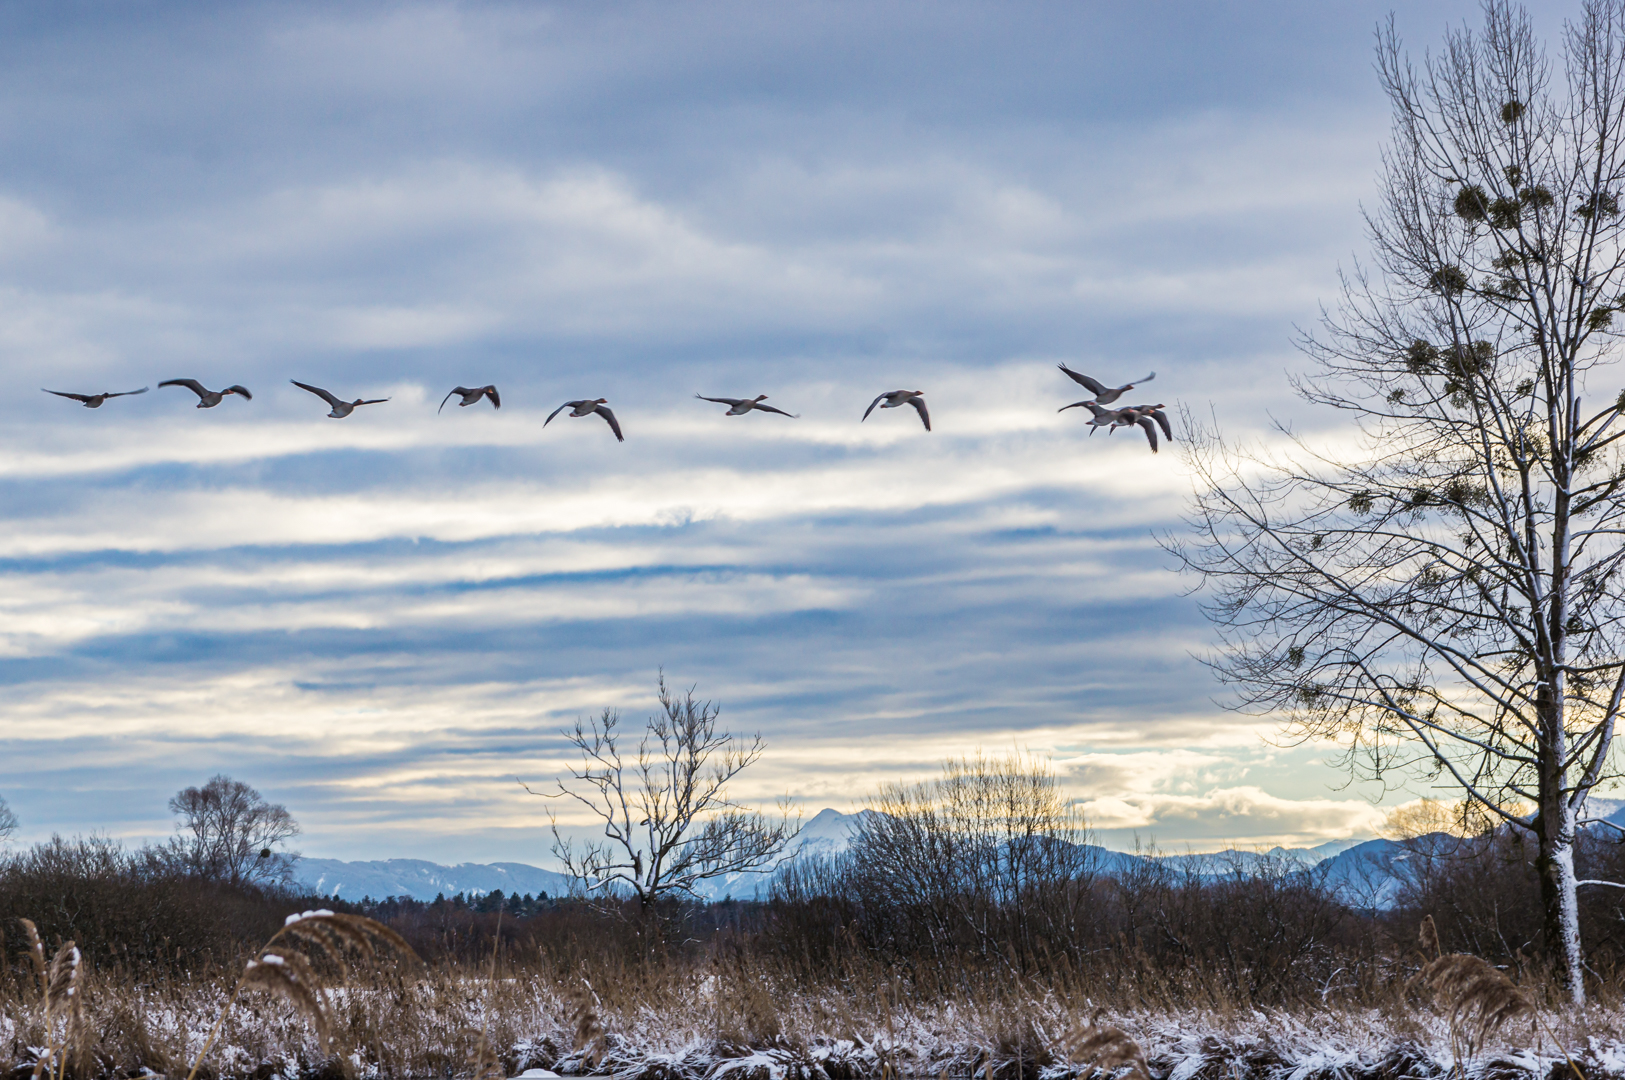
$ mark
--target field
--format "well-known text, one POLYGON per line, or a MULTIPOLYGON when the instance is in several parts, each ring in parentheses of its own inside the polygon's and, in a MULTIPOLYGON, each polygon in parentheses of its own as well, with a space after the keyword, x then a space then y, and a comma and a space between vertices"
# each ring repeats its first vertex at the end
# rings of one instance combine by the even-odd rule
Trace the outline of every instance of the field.
MULTIPOLYGON (((1118 1061, 1132 1073, 1131 1058, 1102 1059, 1089 1042, 1114 1025, 1143 1048, 1152 1075, 1170 1080, 1229 1077, 1314 1078, 1563 1076, 1572 1068, 1589 1080, 1625 1075, 1625 1037, 1617 1000, 1604 999, 1577 1013, 1552 1009, 1512 1017, 1481 1046, 1473 1046, 1470 1009, 1452 1024, 1449 1000, 1435 1001, 1397 981, 1368 1000, 1267 1007, 1225 1001, 1224 980, 1190 972, 1176 980, 1114 957, 1121 969, 1041 978, 967 969, 957 983, 912 979, 887 966, 844 963, 837 977, 813 986, 794 965, 768 962, 721 941, 684 958, 632 963, 505 942, 493 965, 444 959, 432 964, 386 961, 320 977, 331 1050, 325 1048, 310 1011, 280 996, 249 992, 229 1011, 199 1076, 232 1078, 453 1077, 498 1073, 512 1077, 527 1068, 661 1080, 856 1080, 861 1077, 912 1076, 1060 1080, 1118 1061)), ((135 979, 129 971, 83 972, 65 1062, 69 1076, 185 1076, 225 1004, 239 971, 223 967, 204 975, 135 979)), ((61 1017, 47 1031, 41 993, 26 967, 13 970, 0 1011, 3 1066, 21 1080, 64 1029, 61 1017)))

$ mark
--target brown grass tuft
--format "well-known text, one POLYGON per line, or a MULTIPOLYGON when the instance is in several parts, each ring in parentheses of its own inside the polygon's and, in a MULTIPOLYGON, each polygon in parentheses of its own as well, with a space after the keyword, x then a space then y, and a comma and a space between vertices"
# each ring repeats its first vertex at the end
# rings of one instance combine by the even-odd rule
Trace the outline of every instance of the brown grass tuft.
POLYGON ((1073 1029, 1062 1039, 1062 1047, 1069 1061, 1090 1065, 1095 1069, 1112 1076, 1127 1065, 1131 1069, 1126 1075, 1134 1080, 1150 1080, 1149 1066, 1144 1052, 1138 1043, 1120 1027, 1100 1024, 1104 1011, 1098 1008, 1087 1024, 1073 1029))
POLYGON ((573 1008, 571 1017, 574 1028, 574 1049, 584 1052, 583 1063, 588 1069, 595 1068, 607 1052, 608 1042, 599 1012, 597 998, 591 987, 583 981, 583 985, 572 993, 573 1008))
POLYGON ((507 1080, 507 1071, 493 1047, 487 1030, 476 1032, 470 1031, 469 1034, 476 1036, 473 1049, 468 1056, 467 1062, 471 1070, 469 1080, 507 1080))

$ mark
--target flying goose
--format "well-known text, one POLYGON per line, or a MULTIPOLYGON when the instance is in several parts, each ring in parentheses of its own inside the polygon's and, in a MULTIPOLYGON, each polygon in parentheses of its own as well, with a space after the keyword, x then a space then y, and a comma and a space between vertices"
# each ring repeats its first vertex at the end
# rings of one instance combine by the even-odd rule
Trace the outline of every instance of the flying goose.
POLYGON ((1163 410, 1165 406, 1161 403, 1154 405, 1137 405, 1132 407, 1133 411, 1141 416, 1152 418, 1161 427, 1164 434, 1169 441, 1173 441, 1171 426, 1166 414, 1163 410))
MULTIPOLYGON (((1059 369, 1076 382, 1092 392, 1095 396, 1092 400, 1097 404, 1106 405, 1115 401, 1128 391, 1138 385, 1153 380, 1155 376, 1154 371, 1143 378, 1115 388, 1110 388, 1091 377, 1069 369, 1063 364, 1059 364, 1059 369)), ((1078 405, 1087 404, 1079 401, 1078 405)))
POLYGON ((234 384, 218 392, 208 390, 195 379, 173 379, 158 383, 159 388, 170 386, 180 386, 188 388, 199 396, 198 408, 212 408, 220 404, 226 396, 236 394, 252 401, 252 395, 244 386, 234 384))
POLYGON ((357 399, 347 402, 340 399, 324 389, 294 380, 289 381, 296 386, 320 397, 332 407, 327 415, 332 418, 343 418, 349 416, 358 406, 385 402, 391 399, 357 399))
POLYGON ((460 407, 465 407, 476 404, 484 397, 489 397, 494 408, 500 408, 501 404, 497 389, 493 384, 477 388, 454 387, 443 400, 437 413, 443 410, 445 404, 453 395, 461 395, 460 407))
POLYGON ((1060 408, 1056 412, 1063 412, 1069 409, 1082 407, 1087 408, 1092 412, 1094 418, 1087 422, 1093 427, 1105 426, 1114 424, 1121 410, 1113 410, 1104 408, 1092 401, 1075 402, 1060 408))
POLYGON ((46 390, 42 388, 43 392, 75 400, 82 403, 84 407, 93 409, 98 408, 108 399, 120 396, 131 396, 148 392, 148 388, 144 387, 138 390, 127 392, 105 392, 93 395, 84 395, 75 393, 46 390))
POLYGON ((1117 427, 1138 426, 1145 431, 1153 453, 1157 453, 1159 448, 1156 429, 1159 424, 1168 432, 1171 440, 1171 432, 1166 416, 1159 412, 1163 405, 1128 407, 1117 409, 1105 409, 1092 402, 1079 403, 1086 406, 1094 413, 1090 423, 1092 436, 1096 428, 1105 427, 1111 435, 1117 427))
POLYGON ((725 414, 730 416, 743 415, 753 410, 764 411, 795 418, 795 414, 790 414, 780 409, 770 406, 760 404, 768 395, 759 395, 753 399, 738 399, 709 397, 696 393, 695 398, 731 406, 725 414))
POLYGON ((882 408, 893 408, 908 404, 916 409, 927 431, 931 430, 930 418, 923 396, 923 390, 897 390, 880 394, 865 411, 862 420, 866 419, 878 404, 882 408))
MULTIPOLYGON (((1151 449, 1154 454, 1158 452, 1158 439, 1156 429, 1157 425, 1153 420, 1152 415, 1143 414, 1138 408, 1128 408, 1121 410, 1120 422, 1107 431, 1109 435, 1117 426, 1131 426, 1136 424, 1144 430, 1147 436, 1151 449)), ((1157 415, 1157 419, 1166 427, 1167 422, 1165 417, 1157 415)))
POLYGON ((567 401, 552 412, 544 421, 544 427, 565 408, 572 409, 570 417, 582 417, 595 413, 601 415, 607 422, 618 441, 624 442, 624 437, 614 413, 607 406, 607 399, 589 399, 567 401))

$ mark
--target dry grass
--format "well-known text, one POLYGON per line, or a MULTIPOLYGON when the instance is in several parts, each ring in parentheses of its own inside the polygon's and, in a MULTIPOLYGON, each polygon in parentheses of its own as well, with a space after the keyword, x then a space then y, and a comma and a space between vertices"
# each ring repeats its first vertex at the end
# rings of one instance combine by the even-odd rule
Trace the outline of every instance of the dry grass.
POLYGON ((1625 1024, 1619 1010, 1600 1006, 1545 1017, 1552 1029, 1542 1058, 1528 1053, 1533 1041, 1519 1020, 1535 1014, 1540 996, 1489 969, 1435 956, 1414 982, 1436 997, 1437 1010, 1417 1009, 1397 987, 1381 1002, 1266 1011, 1227 999, 1197 979, 1121 973, 1111 984, 1092 971, 1045 979, 966 971, 958 985, 925 987, 889 965, 855 966, 816 986, 760 957, 724 952, 695 960, 645 963, 551 959, 529 946, 495 950, 479 963, 405 967, 389 962, 400 947, 364 922, 316 915, 297 921, 252 956, 252 966, 177 980, 144 980, 47 961, 43 944, 31 953, 29 983, 0 986, 0 1068, 37 1069, 40 1080, 111 1080, 142 1068, 179 1079, 194 1065, 205 1080, 336 1080, 348 1071, 370 1079, 450 1077, 494 1080, 537 1065, 575 1074, 615 1074, 626 1080, 854 1080, 885 1075, 990 1080, 1148 1079, 1173 1074, 1193 1080, 1357 1080, 1362 1077, 1511 1077, 1562 1065, 1556 1045, 1587 1048, 1574 1070, 1591 1080, 1624 1075, 1625 1024), (60 1005, 72 998, 78 1011, 71 1030, 60 1005), (83 1051, 66 1054, 74 1030, 83 1051))
MULTIPOLYGON (((319 963, 338 971, 342 980, 350 976, 349 956, 354 953, 369 961, 377 960, 381 946, 400 958, 417 959, 415 953, 393 929, 363 916, 336 913, 323 909, 290 915, 285 923, 249 961, 187 1074, 187 1080, 194 1080, 243 991, 259 989, 288 1000, 313 1025, 324 1057, 331 1047, 331 1025, 326 981, 318 968, 319 963)), ((337 1058, 346 1076, 351 1075, 349 1056, 337 1058)))
POLYGON ((1138 1043, 1120 1027, 1100 1024, 1105 1010, 1097 1010, 1088 1024, 1070 1031, 1063 1043, 1067 1059, 1087 1065, 1108 1075, 1115 1075, 1127 1066, 1126 1080, 1151 1080, 1150 1068, 1144 1051, 1138 1043))

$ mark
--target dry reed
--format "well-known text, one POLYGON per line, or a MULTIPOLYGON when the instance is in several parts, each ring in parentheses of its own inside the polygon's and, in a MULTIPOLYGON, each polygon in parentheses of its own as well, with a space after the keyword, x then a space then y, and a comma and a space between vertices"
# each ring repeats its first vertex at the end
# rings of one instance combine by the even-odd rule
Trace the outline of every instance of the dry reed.
POLYGON ((82 954, 73 941, 67 941, 58 949, 50 963, 46 964, 44 945, 33 922, 24 918, 21 922, 29 942, 30 961, 40 989, 41 1017, 46 1033, 46 1047, 36 1058, 31 1080, 64 1080, 69 1060, 83 1035, 84 991, 82 954))
MULTIPOLYGON (((338 967, 342 977, 349 977, 348 954, 353 951, 370 961, 377 958, 380 946, 399 956, 416 960, 416 954, 397 932, 369 918, 321 909, 288 916, 284 924, 247 964, 191 1067, 186 1080, 195 1080, 199 1069, 217 1039, 226 1020, 244 990, 261 989, 286 999, 312 1022, 324 1053, 329 1049, 331 1027, 324 980, 307 956, 284 946, 302 947, 312 951, 317 959, 338 967)), ((340 1059, 347 1076, 350 1070, 349 1059, 340 1059)))

